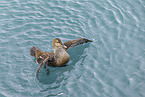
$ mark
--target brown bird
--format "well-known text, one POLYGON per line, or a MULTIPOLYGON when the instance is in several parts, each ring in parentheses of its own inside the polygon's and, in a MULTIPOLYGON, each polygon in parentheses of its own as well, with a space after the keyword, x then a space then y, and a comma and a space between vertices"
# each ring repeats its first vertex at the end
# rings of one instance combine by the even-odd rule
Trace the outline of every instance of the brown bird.
POLYGON ((53 45, 54 52, 45 52, 41 51, 38 47, 32 46, 30 50, 30 53, 32 57, 33 55, 36 59, 35 63, 36 62, 39 63, 39 67, 37 69, 36 75, 38 79, 39 69, 40 71, 40 69, 43 65, 44 63, 44 68, 46 68, 46 64, 47 65, 55 67, 59 67, 63 66, 67 63, 69 62, 70 58, 69 54, 67 52, 69 48, 76 46, 80 44, 86 43, 88 42, 92 42, 92 41, 85 38, 79 38, 75 40, 70 40, 64 43, 63 44, 59 38, 57 38, 53 40, 52 43, 52 47, 53 45))

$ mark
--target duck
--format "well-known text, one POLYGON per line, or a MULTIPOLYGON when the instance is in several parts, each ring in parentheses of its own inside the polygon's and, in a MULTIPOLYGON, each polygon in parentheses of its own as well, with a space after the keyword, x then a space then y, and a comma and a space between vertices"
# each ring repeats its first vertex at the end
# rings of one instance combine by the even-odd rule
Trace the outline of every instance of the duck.
POLYGON ((62 43, 62 42, 59 38, 55 38, 52 42, 52 45, 54 52, 45 52, 41 50, 37 47, 36 46, 32 46, 30 49, 30 55, 35 57, 36 59, 36 61, 35 62, 39 64, 39 65, 36 72, 36 74, 37 78, 41 67, 44 65, 44 68, 46 68, 46 66, 60 67, 67 66, 65 65, 69 62, 70 58, 70 55, 68 53, 68 49, 76 46, 80 44, 83 44, 88 42, 92 42, 93 41, 86 38, 79 38, 74 40, 70 40, 64 43, 62 43))

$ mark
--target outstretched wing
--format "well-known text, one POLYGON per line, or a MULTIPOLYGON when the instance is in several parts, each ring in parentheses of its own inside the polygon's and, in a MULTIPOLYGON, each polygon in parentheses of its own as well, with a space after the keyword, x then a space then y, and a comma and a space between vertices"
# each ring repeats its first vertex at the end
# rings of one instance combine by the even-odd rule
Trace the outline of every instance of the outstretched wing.
POLYGON ((37 56, 37 52, 41 53, 42 52, 38 47, 32 46, 30 50, 30 55, 36 57, 37 56))
POLYGON ((93 42, 91 40, 84 38, 79 38, 75 40, 70 40, 64 43, 63 46, 66 50, 67 52, 68 48, 70 48, 76 46, 80 44, 86 43, 89 42, 93 42))

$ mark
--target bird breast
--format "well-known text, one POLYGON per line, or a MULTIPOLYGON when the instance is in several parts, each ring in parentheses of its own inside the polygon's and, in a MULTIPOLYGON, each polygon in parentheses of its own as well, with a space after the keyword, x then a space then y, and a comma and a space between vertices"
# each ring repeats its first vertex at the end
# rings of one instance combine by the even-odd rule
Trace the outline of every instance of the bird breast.
POLYGON ((68 53, 61 47, 59 47, 55 49, 55 58, 58 66, 60 66, 64 65, 69 61, 70 57, 68 53))

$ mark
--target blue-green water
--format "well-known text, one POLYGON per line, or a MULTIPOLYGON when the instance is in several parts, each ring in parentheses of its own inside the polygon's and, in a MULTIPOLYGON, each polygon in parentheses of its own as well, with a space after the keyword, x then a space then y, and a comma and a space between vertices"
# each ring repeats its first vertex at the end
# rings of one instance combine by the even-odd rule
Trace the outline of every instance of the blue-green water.
POLYGON ((145 26, 145 0, 1 0, 0 3, 0 97, 49 97, 123 97, 145 97, 145 26), (73 39, 84 37, 93 40, 93 42, 82 45, 69 49, 68 54, 69 52, 71 58, 66 67, 48 67, 51 73, 47 76, 47 71, 43 68, 41 68, 39 76, 40 80, 36 79, 35 74, 38 66, 35 62, 35 58, 29 55, 30 46, 34 45, 45 51, 53 51, 51 44, 52 40, 57 37, 61 39, 64 42, 73 39))

